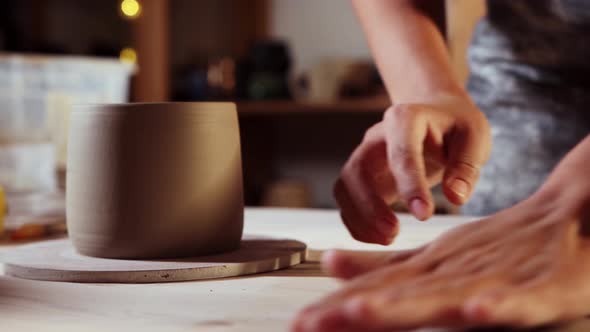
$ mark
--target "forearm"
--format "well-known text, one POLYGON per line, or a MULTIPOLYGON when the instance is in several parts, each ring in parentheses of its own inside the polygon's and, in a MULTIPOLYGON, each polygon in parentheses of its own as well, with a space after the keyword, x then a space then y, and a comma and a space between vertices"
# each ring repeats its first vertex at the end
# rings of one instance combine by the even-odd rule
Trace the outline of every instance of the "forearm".
POLYGON ((460 83, 454 77, 448 54, 443 37, 433 21, 417 8, 417 0, 352 0, 366 35, 374 57, 391 99, 396 102, 426 102, 441 95, 467 95, 460 83))

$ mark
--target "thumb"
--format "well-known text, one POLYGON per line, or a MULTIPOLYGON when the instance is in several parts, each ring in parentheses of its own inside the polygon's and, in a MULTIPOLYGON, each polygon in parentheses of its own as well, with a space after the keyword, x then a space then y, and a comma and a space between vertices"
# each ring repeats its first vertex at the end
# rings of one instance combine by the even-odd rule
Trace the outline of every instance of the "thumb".
POLYGON ((462 205, 469 199, 479 178, 481 168, 489 156, 490 144, 489 135, 466 129, 462 130, 458 129, 453 135, 449 144, 449 153, 447 165, 443 178, 443 191, 445 195, 450 202, 457 205, 462 205))

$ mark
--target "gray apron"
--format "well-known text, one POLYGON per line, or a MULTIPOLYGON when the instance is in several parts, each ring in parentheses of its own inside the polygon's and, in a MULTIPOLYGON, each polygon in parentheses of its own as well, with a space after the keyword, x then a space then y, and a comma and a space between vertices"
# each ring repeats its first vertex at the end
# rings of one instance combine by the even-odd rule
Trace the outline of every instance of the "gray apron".
MULTIPOLYGON (((463 214, 486 215, 511 206, 532 194, 543 182, 562 157, 590 132, 590 0, 487 0, 488 14, 477 26, 469 51, 469 60, 471 72, 467 87, 475 102, 487 116, 492 127, 493 145, 490 160, 484 167, 472 198, 462 209, 463 214)), ((590 181, 590 177, 579 180, 590 181)))

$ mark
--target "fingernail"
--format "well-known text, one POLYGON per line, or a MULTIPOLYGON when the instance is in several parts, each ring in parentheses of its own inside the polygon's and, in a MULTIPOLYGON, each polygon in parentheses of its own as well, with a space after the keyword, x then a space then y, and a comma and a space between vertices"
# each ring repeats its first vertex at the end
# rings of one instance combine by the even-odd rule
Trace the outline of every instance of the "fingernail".
POLYGON ((493 312, 501 301, 501 297, 497 295, 488 296, 477 298, 467 301, 463 309, 465 314, 467 318, 474 321, 478 321, 482 322, 491 320, 493 312))
POLYGON ((394 229, 394 223, 389 220, 385 218, 381 218, 383 219, 379 219, 376 225, 377 228, 379 232, 383 235, 387 237, 391 237, 394 229))
POLYGON ((320 307, 320 305, 316 303, 314 304, 309 305, 302 310, 301 309, 300 315, 307 315, 311 313, 320 307))
POLYGON ((338 264, 338 252, 335 250, 328 250, 322 254, 320 260, 321 269, 329 274, 337 268, 338 264))
POLYGON ((428 205, 421 199, 417 198, 410 201, 410 210, 415 217, 420 220, 424 220, 428 218, 429 212, 428 205))
POLYGON ((465 198, 468 194, 469 190, 469 186, 467 182, 463 180, 459 179, 454 179, 449 183, 449 188, 456 194, 462 198, 465 198))
POLYGON ((370 311, 369 304, 365 298, 361 297, 357 297, 350 300, 344 304, 343 308, 345 313, 348 317, 355 318, 363 318, 368 316, 370 311))

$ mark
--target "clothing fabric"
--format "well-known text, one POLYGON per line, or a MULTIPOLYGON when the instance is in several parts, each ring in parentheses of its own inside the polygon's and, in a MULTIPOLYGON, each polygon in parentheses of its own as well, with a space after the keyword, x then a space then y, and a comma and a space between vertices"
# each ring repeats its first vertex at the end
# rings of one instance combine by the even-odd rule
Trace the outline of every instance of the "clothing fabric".
POLYGON ((526 198, 538 188, 565 154, 590 133, 590 0, 487 0, 488 14, 477 25, 468 55, 471 72, 467 87, 475 102, 487 116, 492 129, 493 145, 490 160, 483 168, 479 182, 471 199, 462 209, 465 214, 486 215, 511 206, 526 198))

